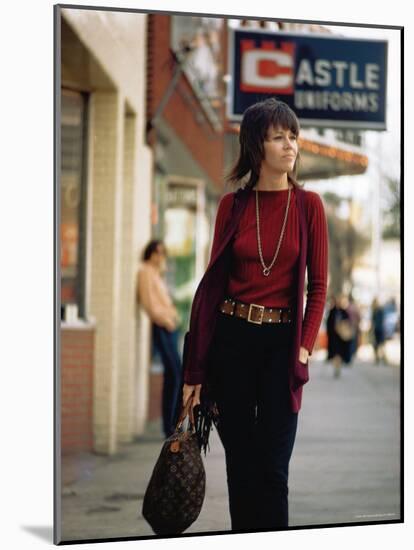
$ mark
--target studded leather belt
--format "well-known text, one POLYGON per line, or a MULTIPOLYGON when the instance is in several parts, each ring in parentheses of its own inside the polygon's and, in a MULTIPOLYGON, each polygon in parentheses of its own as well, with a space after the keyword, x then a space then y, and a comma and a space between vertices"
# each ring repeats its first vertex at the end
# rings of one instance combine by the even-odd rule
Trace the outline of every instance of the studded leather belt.
POLYGON ((270 323, 290 323, 292 320, 292 312, 291 308, 272 308, 257 304, 251 303, 244 303, 234 299, 227 298, 221 302, 219 308, 222 313, 245 319, 249 322, 257 324, 270 323))

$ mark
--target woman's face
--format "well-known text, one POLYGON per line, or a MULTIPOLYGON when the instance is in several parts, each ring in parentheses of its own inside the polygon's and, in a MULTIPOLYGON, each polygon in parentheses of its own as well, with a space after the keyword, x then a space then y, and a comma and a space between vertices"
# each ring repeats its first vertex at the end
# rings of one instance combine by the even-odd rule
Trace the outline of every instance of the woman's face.
POLYGON ((269 127, 267 137, 264 142, 264 155, 263 164, 272 171, 283 172, 292 172, 298 152, 298 147, 297 140, 294 133, 288 129, 284 129, 280 127, 269 127))

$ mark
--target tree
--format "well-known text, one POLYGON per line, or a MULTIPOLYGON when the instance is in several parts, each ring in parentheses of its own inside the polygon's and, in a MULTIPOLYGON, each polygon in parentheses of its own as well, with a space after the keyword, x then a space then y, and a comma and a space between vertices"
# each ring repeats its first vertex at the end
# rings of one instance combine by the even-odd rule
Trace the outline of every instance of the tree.
POLYGON ((337 211, 343 199, 334 193, 330 192, 323 193, 323 198, 326 205, 327 220, 329 235, 329 263, 330 283, 329 294, 337 294, 343 291, 345 283, 351 288, 353 287, 352 273, 358 258, 362 256, 371 241, 366 235, 355 228, 349 219, 343 219, 338 216, 337 211))
POLYGON ((382 232, 383 239, 400 239, 400 185, 399 180, 388 178, 386 180, 385 195, 381 209, 384 222, 382 232))

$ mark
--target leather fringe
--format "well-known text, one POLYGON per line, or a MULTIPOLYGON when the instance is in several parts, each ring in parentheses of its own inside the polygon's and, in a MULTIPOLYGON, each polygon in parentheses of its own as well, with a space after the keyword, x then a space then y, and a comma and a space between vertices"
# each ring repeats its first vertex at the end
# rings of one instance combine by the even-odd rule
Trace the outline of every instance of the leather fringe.
POLYGON ((203 393, 203 387, 200 397, 200 405, 194 406, 194 413, 195 429, 197 436, 197 440, 200 451, 204 451, 205 457, 207 450, 210 451, 209 439, 210 435, 210 431, 214 429, 213 424, 219 433, 220 423, 219 413, 214 399, 210 392, 206 390, 203 393))

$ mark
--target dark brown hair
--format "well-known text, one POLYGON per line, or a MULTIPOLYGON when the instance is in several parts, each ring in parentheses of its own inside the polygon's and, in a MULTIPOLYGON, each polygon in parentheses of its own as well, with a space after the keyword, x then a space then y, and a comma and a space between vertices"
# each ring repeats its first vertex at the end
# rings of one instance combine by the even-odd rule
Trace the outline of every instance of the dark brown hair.
POLYGON ((145 261, 151 258, 152 254, 157 251, 157 248, 159 244, 164 245, 163 241, 160 239, 154 239, 150 241, 149 241, 144 250, 141 257, 142 260, 145 261))
MULTIPOLYGON (((240 128, 239 139, 240 149, 238 158, 228 174, 223 179, 233 187, 240 187, 241 180, 248 175, 248 181, 244 183, 243 187, 253 187, 259 178, 261 163, 264 157, 264 150, 263 143, 271 126, 279 126, 286 130, 290 130, 295 136, 299 137, 300 127, 299 121, 293 110, 284 102, 272 97, 251 105, 244 111, 240 128)), ((296 179, 300 154, 298 149, 297 157, 292 171, 288 173, 288 177, 295 186, 301 187, 296 179)))

